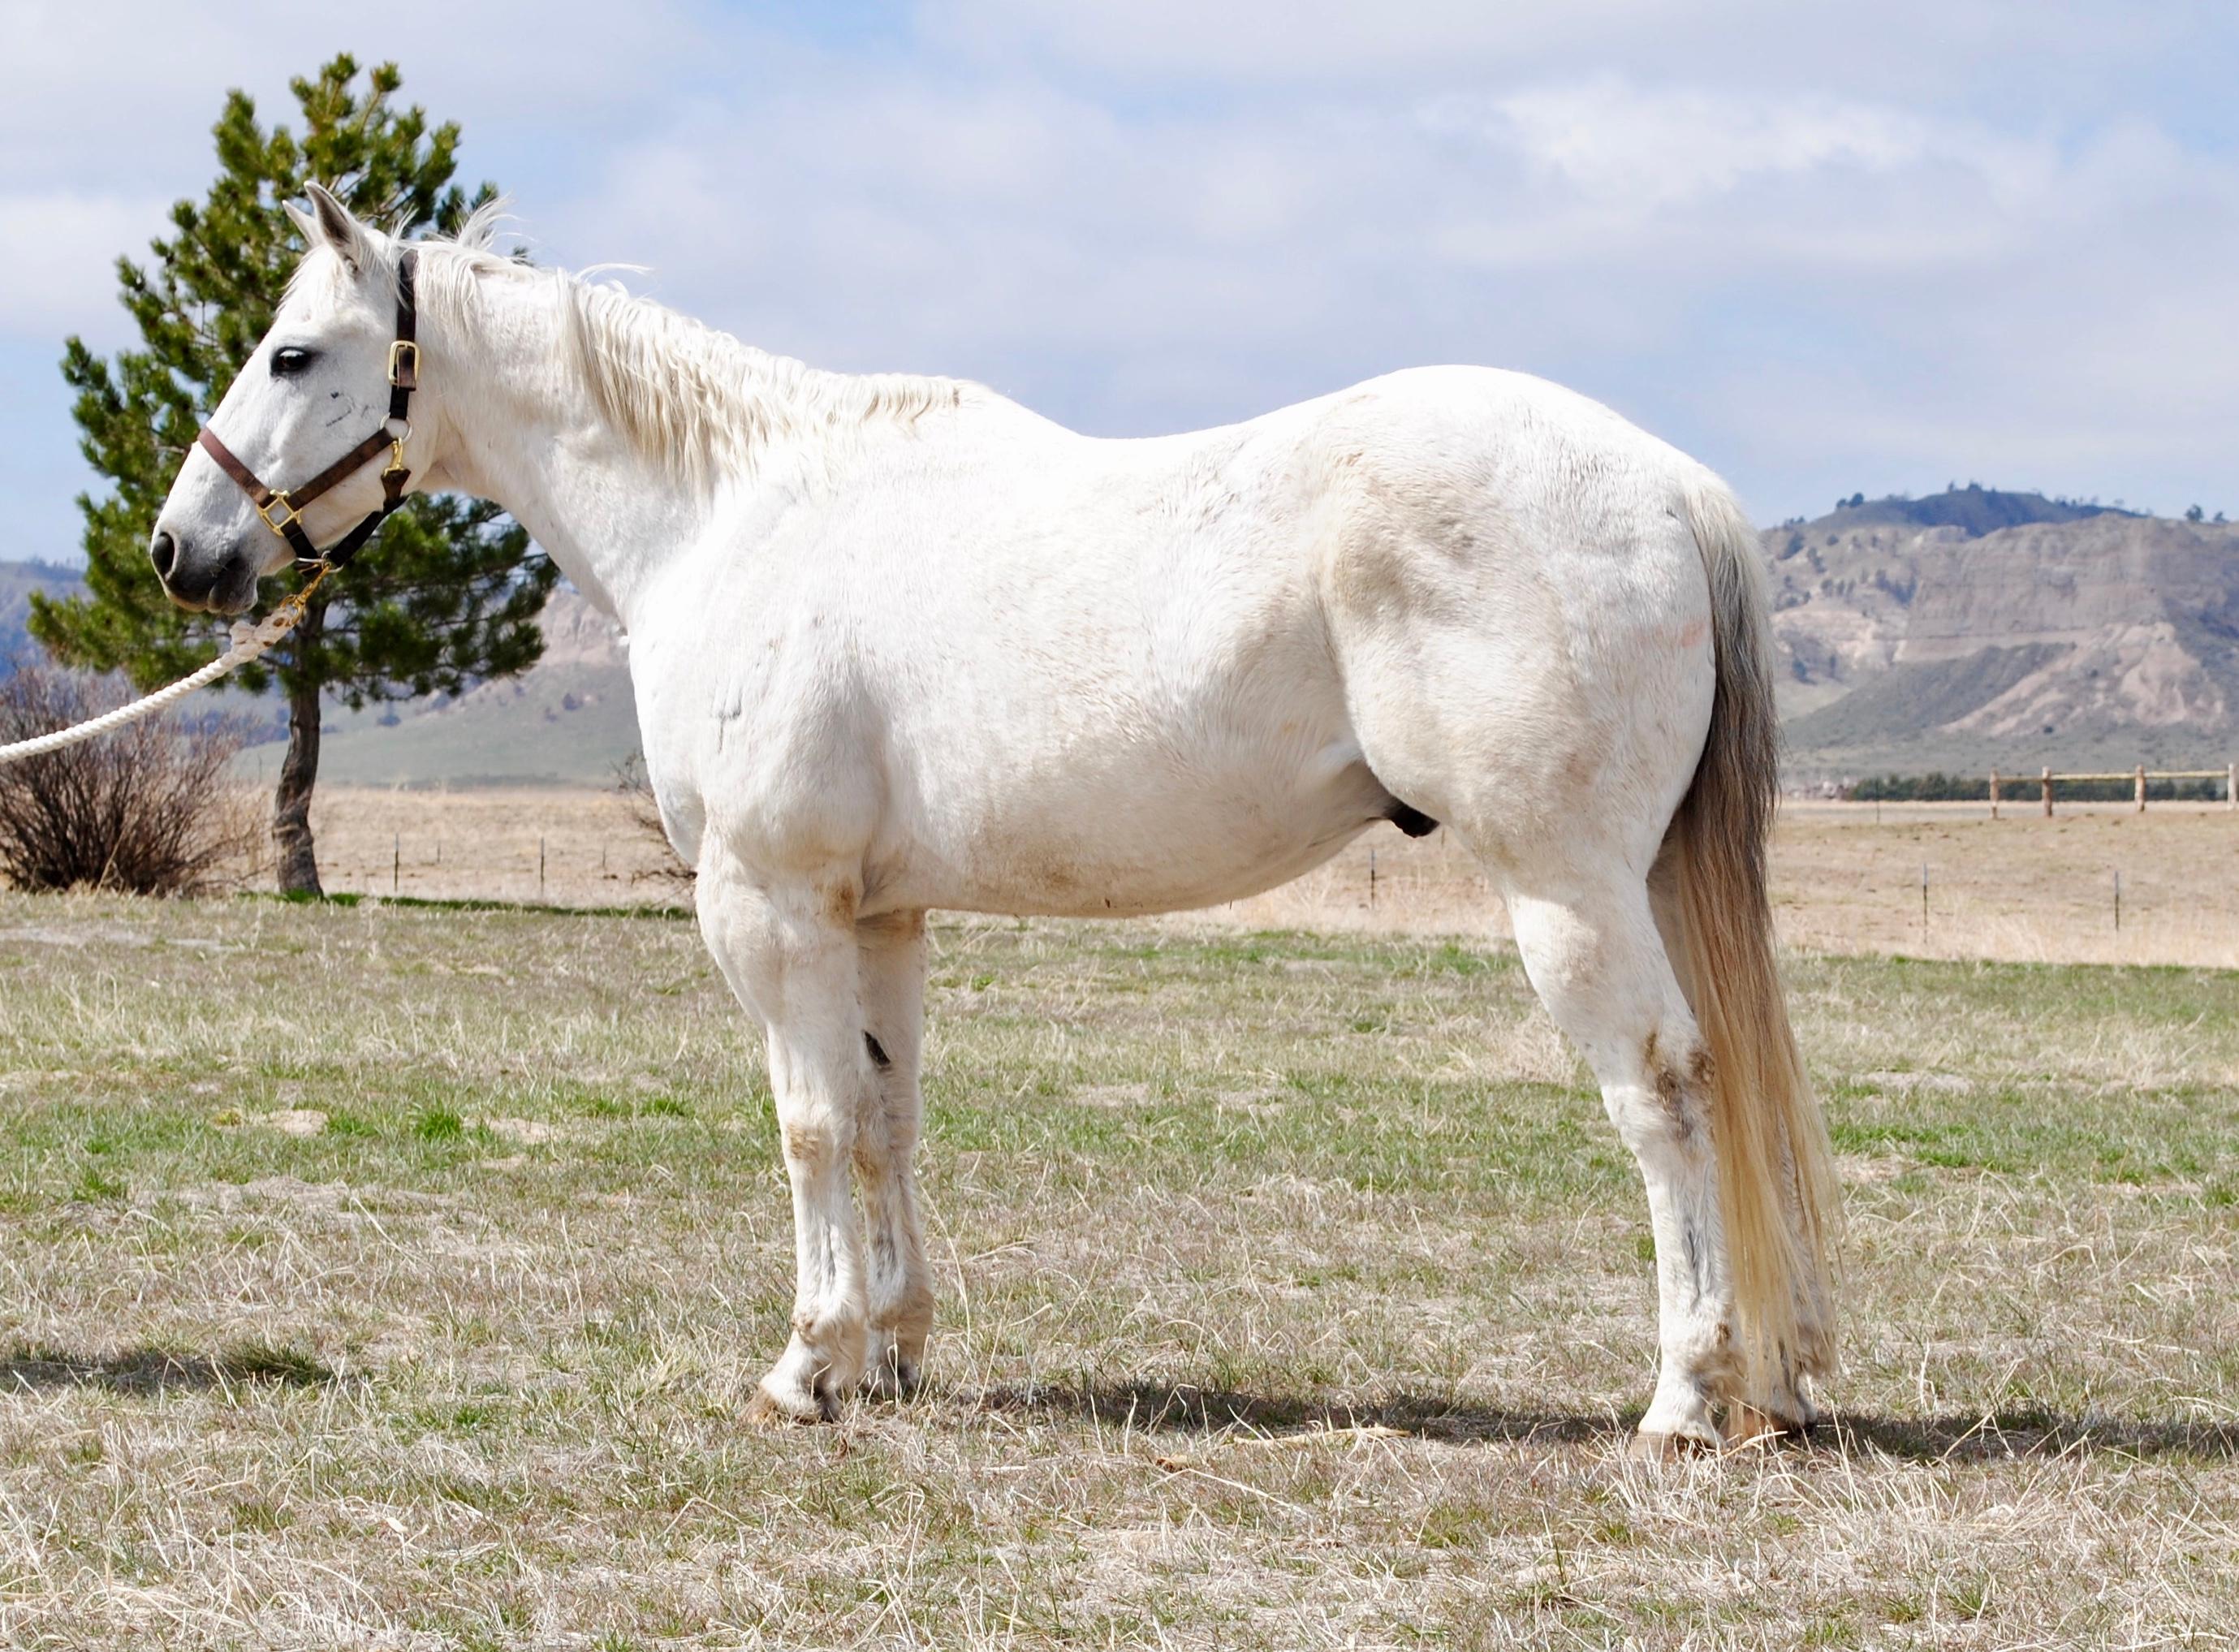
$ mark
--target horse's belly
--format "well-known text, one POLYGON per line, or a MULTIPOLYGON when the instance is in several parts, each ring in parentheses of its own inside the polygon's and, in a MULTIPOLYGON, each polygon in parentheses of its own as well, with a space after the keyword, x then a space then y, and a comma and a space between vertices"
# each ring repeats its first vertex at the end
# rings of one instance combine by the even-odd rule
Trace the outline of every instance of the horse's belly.
POLYGON ((1090 779, 1033 789, 931 801, 927 813, 872 872, 865 905, 891 908, 933 907, 1032 915, 1116 916, 1203 907, 1243 898, 1284 883, 1323 862, 1388 809, 1391 799, 1355 753, 1347 751, 1291 776, 1235 773, 1193 785, 1151 775, 1090 779))

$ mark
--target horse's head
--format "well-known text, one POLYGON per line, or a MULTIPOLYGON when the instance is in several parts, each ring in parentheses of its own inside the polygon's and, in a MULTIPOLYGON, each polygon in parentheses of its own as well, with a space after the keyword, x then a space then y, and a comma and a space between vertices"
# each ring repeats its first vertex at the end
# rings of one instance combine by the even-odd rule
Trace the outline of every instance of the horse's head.
MULTIPOLYGON (((259 477, 274 494, 304 486, 362 444, 379 450, 300 505, 300 533, 316 546, 327 546, 383 504, 384 416, 391 408, 392 349, 398 325, 397 246, 389 237, 359 222, 328 192, 313 184, 311 214, 287 206, 309 249, 268 333, 226 391, 209 425, 249 479, 229 474, 217 455, 203 444, 190 448, 156 523, 149 551, 167 594, 182 607, 223 614, 241 613, 253 603, 259 578, 277 572, 297 553, 282 532, 296 507, 282 498, 260 505, 253 487, 259 477)), ((416 354, 404 370, 416 376, 416 354)))

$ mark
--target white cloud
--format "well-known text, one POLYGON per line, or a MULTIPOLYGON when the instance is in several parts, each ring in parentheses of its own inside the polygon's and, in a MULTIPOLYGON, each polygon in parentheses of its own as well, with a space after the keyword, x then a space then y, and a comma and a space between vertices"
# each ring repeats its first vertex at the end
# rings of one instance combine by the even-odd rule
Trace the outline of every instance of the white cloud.
POLYGON ((1669 0, 1567 0, 1567 3, 1486 3, 1485 0, 1419 0, 1409 4, 1364 5, 1354 0, 1228 0, 1218 6, 1194 0, 1073 0, 1057 7, 1029 0, 931 0, 919 8, 921 24, 937 35, 988 55, 1006 57, 1033 50, 1103 70, 1148 75, 1235 77, 1260 81, 1332 77, 1349 80, 1405 70, 1507 63, 1598 36, 1608 38, 1638 31, 1675 10, 1669 0))
POLYGON ((0 182, 17 189, 67 186, 170 195, 199 191, 211 170, 210 132, 229 90, 247 90, 264 122, 302 125, 288 83, 346 50, 363 67, 397 58, 406 72, 402 102, 425 103, 435 120, 456 119, 468 128, 469 151, 526 136, 565 148, 606 129, 639 126, 709 80, 736 82, 728 65, 754 55, 746 27, 701 15, 683 0, 632 0, 625 17, 604 0, 395 0, 345 12, 290 0, 229 0, 224 4, 179 5, 172 0, 0 0, 0 182))
POLYGON ((1420 89, 1572 79, 1601 70, 1650 80, 1876 90, 1927 103, 1954 98, 1980 103, 2016 88, 2031 100, 2073 104, 2121 95, 2124 73, 2189 52, 2200 56, 2203 92, 2220 77, 2202 44, 2220 41, 2224 28, 2192 0, 1876 0, 1871 4, 1798 4, 1792 0, 918 0, 918 24, 929 36, 989 63, 1041 65, 1133 83, 1290 89, 1301 84, 1420 89))
POLYGON ((144 242, 150 225, 161 226, 165 202, 160 199, 50 191, 39 193, 0 193, 0 245, 10 249, 10 278, 0 306, 0 322, 10 333, 52 337, 58 355, 62 335, 76 330, 103 347, 129 335, 130 321, 116 302, 114 268, 119 252, 144 242), (105 298, 105 313, 88 301, 105 298))
MULTIPOLYGON (((945 0, 920 8, 916 38, 849 43, 828 19, 814 42, 671 0, 620 25, 609 4, 406 1, 353 22, 361 56, 405 53, 408 96, 466 126, 465 174, 499 177, 548 258, 648 262, 657 295, 766 345, 840 368, 907 367, 972 374, 1090 429, 1141 432, 1241 415, 1407 362, 1480 359, 1572 381, 1729 471, 1772 514, 1841 492, 2024 471, 2049 486, 2163 499, 2212 492, 2239 419, 2228 271, 2239 263, 2239 163, 2183 99, 2217 62, 2176 5, 1898 0, 1872 8, 1797 8, 1784 0, 1578 0, 1575 4, 1169 0, 945 0)), ((116 326, 109 260, 162 229, 162 203, 208 177, 208 127, 229 79, 255 65, 268 116, 285 103, 277 69, 306 69, 334 48, 321 20, 263 0, 211 19, 136 0, 121 25, 20 2, 8 16, 23 50, 0 70, 0 237, 43 249, 40 270, 0 289, 0 340, 116 326)))
POLYGON ((1536 173, 1593 202, 1661 208, 1689 204, 1755 177, 1791 176, 1832 169, 1883 174, 1917 163, 1932 152, 1963 154, 1967 146, 1950 143, 1926 120, 1904 109, 1844 99, 1721 96, 1697 89, 1645 90, 1611 76, 1578 83, 1531 89, 1492 100, 1488 109, 1449 99, 1429 111, 1432 122, 1512 143, 1536 173))

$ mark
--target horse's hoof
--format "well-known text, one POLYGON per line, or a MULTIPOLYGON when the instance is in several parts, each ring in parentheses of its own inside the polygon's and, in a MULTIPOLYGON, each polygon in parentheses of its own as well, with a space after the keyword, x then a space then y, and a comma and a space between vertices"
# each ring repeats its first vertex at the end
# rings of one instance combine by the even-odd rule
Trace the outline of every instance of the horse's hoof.
POLYGON ((1671 1465, 1707 1455, 1713 1448, 1692 1435, 1644 1431, 1637 1433, 1627 1443, 1625 1454, 1630 1460, 1654 1466, 1671 1465))
POLYGON ((882 1400, 904 1400, 915 1393, 920 1384, 920 1374, 914 1363, 889 1355, 874 1361, 866 1370, 860 1383, 861 1392, 867 1397, 882 1400))
POLYGON ((1808 1418, 1789 1419, 1739 1401, 1729 1405, 1724 1421, 1724 1444, 1729 1448, 1775 1443, 1788 1438, 1800 1439, 1809 1435, 1811 1424, 1808 1418))
POLYGON ((819 1380, 813 1391, 806 1395, 774 1388, 767 1380, 755 1390, 746 1408, 746 1420, 751 1425, 767 1428, 789 1424, 814 1424, 837 1422, 840 1411, 838 1398, 827 1383, 819 1380))

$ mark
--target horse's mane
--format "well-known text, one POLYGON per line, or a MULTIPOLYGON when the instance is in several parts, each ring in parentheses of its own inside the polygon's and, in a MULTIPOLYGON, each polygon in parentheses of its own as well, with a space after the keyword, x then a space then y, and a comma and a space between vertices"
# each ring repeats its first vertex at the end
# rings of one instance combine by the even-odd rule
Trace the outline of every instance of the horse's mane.
POLYGON ((910 422, 934 410, 960 405, 970 386, 953 379, 900 374, 847 375, 825 371, 755 348, 689 317, 582 273, 534 267, 497 252, 495 244, 504 203, 494 200, 474 211, 455 237, 429 237, 413 243, 424 250, 415 282, 422 306, 462 321, 473 311, 477 278, 497 277, 548 282, 558 298, 568 357, 597 408, 645 457, 703 488, 725 469, 747 465, 770 441, 811 430, 847 431, 882 421, 910 422))

